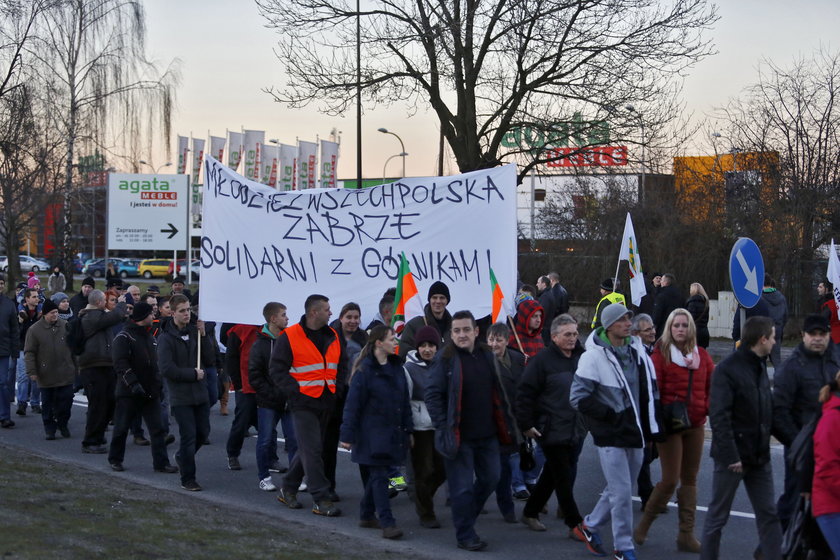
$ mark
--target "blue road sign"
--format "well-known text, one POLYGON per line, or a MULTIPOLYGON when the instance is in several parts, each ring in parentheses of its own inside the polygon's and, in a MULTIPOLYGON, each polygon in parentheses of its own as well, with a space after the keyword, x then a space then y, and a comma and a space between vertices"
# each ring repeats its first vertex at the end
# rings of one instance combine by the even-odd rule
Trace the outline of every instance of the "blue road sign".
POLYGON ((760 250, 756 243, 749 238, 741 237, 735 243, 731 251, 729 262, 729 270, 730 280, 735 297, 744 308, 751 308, 755 306, 761 297, 765 272, 763 260, 760 250))

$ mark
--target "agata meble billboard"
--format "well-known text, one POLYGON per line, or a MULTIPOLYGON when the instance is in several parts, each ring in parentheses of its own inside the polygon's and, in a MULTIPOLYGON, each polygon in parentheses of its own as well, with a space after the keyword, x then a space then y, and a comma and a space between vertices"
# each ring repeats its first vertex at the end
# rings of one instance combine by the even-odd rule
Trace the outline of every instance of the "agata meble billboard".
POLYGON ((110 174, 108 194, 108 249, 153 250, 180 250, 186 247, 188 227, 187 223, 189 199, 187 175, 135 174, 110 174))

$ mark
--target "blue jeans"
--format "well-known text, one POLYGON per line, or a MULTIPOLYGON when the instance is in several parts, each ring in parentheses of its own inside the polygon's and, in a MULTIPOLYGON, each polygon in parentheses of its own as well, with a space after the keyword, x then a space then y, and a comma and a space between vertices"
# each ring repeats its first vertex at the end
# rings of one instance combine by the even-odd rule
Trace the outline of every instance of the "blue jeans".
POLYGON ((31 406, 40 406, 40 390, 35 381, 30 380, 26 372, 26 367, 24 357, 22 350, 17 362, 17 369, 16 373, 17 389, 16 395, 18 405, 22 404, 26 405, 27 403, 31 406))
POLYGON ((181 482, 195 481, 196 474, 195 455, 209 436, 210 431, 209 412, 209 405, 206 403, 197 405, 172 406, 172 415, 178 424, 180 440, 179 449, 175 457, 180 470, 181 482))
POLYGON ((819 516, 816 519, 826 541, 834 554, 835 558, 840 558, 840 513, 833 513, 819 516))
POLYGON ((46 435, 55 435, 56 429, 66 429, 71 415, 74 391, 72 383, 64 386, 47 388, 41 389, 42 403, 42 419, 46 435))
POLYGON ((525 473, 522 472, 519 465, 520 461, 520 456, 518 452, 510 455, 510 464, 512 480, 511 479, 512 487, 514 492, 526 489, 526 484, 531 485, 535 485, 543 468, 545 461, 545 457, 538 443, 534 447, 535 468, 525 473))
POLYGON ((269 467, 273 460, 277 460, 277 432, 276 428, 281 416, 279 412, 274 409, 270 408, 257 407, 257 413, 258 433, 256 447, 256 459, 259 479, 262 480, 269 477, 269 467))
POLYGON ((474 440, 463 440, 454 459, 444 458, 451 504, 453 523, 456 529, 456 537, 459 542, 467 542, 478 538, 474 525, 487 499, 497 486, 501 471, 499 444, 496 436, 474 440))
POLYGON ((391 527, 396 525, 390 506, 390 500, 388 495, 390 466, 366 465, 359 464, 361 477, 365 487, 364 494, 360 502, 360 519, 365 520, 374 519, 375 513, 382 528, 391 527))
POLYGON ((507 453, 500 453, 500 474, 499 481, 495 490, 497 504, 501 513, 504 516, 510 513, 514 513, 514 506, 512 494, 512 481, 511 456, 516 454, 518 462, 518 453, 511 454, 507 453))
POLYGON ((9 387, 9 380, 14 386, 14 380, 10 374, 14 362, 16 367, 16 360, 10 357, 0 357, 0 420, 10 420, 10 399, 13 392, 9 387))
POLYGON ((211 407, 218 401, 219 397, 218 376, 218 372, 216 367, 205 367, 205 376, 204 380, 206 384, 207 388, 209 401, 208 406, 211 407))

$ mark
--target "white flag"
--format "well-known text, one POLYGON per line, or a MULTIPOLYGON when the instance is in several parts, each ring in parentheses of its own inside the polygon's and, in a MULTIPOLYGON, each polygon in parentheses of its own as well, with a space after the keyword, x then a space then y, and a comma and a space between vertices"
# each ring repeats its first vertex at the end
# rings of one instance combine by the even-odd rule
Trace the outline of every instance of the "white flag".
POLYGON ((287 191, 296 190, 296 175, 297 147, 293 145, 280 144, 279 151, 277 186, 276 188, 281 191, 287 191))
POLYGON ((298 144, 298 189, 308 189, 317 187, 316 179, 317 167, 317 144, 313 142, 299 141, 298 144))
POLYGON ((202 165, 205 145, 205 139, 200 139, 192 138, 192 183, 194 185, 200 185, 199 176, 202 165))
POLYGON ((835 247, 834 241, 832 238, 828 263, 827 276, 828 281, 833 285, 833 296, 837 305, 838 318, 840 318, 840 261, 838 258, 835 247))
POLYGON ((188 148, 189 138, 184 136, 179 135, 177 138, 177 154, 178 158, 177 169, 177 174, 186 174, 187 164, 188 148))
POLYGON ((273 188, 277 188, 277 170, 279 155, 279 146, 273 145, 263 145, 261 148, 261 182, 273 188))
POLYGON ((228 147, 227 145, 228 154, 227 165, 231 170, 236 171, 240 164, 243 148, 243 134, 239 132, 234 132, 230 131, 228 134, 228 147))
POLYGON ((243 174, 246 178, 257 181, 260 179, 258 171, 260 166, 260 150, 262 145, 265 141, 265 131, 244 130, 244 170, 243 174))
POLYGON ((223 137, 210 136, 210 145, 209 154, 216 159, 223 162, 223 154, 225 146, 226 139, 223 137))
POLYGON ((619 258, 619 261, 623 260, 627 260, 629 264, 629 269, 631 296, 632 303, 637 306, 640 304, 642 297, 646 295, 646 289, 640 257, 638 249, 638 244, 629 211, 626 218, 619 258))
POLYGON ((339 152, 339 145, 335 142, 325 140, 321 140, 321 159, 320 186, 323 188, 336 188, 336 181, 337 163, 339 152))

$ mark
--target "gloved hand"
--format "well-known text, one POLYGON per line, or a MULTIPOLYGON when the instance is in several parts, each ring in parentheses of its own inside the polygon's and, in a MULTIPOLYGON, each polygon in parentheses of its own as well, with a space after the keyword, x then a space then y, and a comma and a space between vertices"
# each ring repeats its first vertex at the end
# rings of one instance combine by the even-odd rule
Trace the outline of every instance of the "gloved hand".
POLYGON ((135 383, 130 386, 130 388, 132 395, 137 397, 150 398, 146 392, 143 388, 141 384, 135 383))

